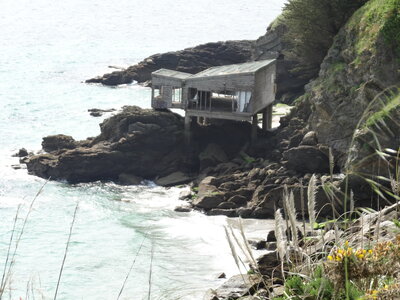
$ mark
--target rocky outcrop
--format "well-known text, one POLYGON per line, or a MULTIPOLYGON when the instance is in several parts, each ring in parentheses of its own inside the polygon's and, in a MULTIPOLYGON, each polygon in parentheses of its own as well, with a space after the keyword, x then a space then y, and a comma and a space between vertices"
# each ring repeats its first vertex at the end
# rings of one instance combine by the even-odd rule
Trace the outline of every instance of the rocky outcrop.
MULTIPOLYGON (((126 184, 138 184, 144 179, 155 180, 159 185, 168 186, 187 183, 195 179, 198 174, 200 165, 208 169, 210 164, 228 160, 236 156, 240 149, 249 142, 251 126, 245 122, 219 122, 219 125, 197 126, 194 122, 192 130, 193 141, 192 147, 187 148, 184 141, 183 122, 182 117, 169 111, 158 111, 131 106, 125 106, 122 111, 103 121, 100 125, 101 132, 99 136, 82 141, 75 141, 72 137, 64 135, 56 135, 43 138, 42 149, 48 153, 32 155, 24 161, 30 173, 45 178, 50 178, 54 180, 65 180, 72 183, 102 180, 112 180, 126 184)), ((229 162, 225 167, 229 170, 229 162)))
POLYGON ((101 125, 101 134, 94 139, 81 142, 76 142, 70 137, 62 135, 47 137, 43 139, 43 149, 48 153, 29 157, 27 163, 28 171, 40 177, 71 182, 84 182, 100 180, 118 180, 120 174, 125 182, 130 174, 144 178, 154 178, 158 176, 166 176, 180 170, 187 170, 186 166, 181 163, 183 134, 182 135, 183 122, 181 117, 173 113, 148 110, 144 110, 137 107, 124 107, 122 112, 104 121, 101 125))
POLYGON ((135 65, 131 66, 125 70, 117 71, 94 78, 86 80, 86 83, 99 83, 112 86, 131 83, 134 81, 141 83, 151 80, 151 73, 159 69, 164 68, 193 74, 204 70, 213 66, 218 66, 245 62, 251 59, 253 41, 232 41, 209 43, 186 49, 179 51, 152 55, 135 65))

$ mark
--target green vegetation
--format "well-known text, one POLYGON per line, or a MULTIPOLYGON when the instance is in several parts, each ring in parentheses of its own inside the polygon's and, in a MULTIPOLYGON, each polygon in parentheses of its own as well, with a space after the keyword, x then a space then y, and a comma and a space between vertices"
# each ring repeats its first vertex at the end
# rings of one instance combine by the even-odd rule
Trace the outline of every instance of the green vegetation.
POLYGON ((283 15, 288 31, 285 36, 285 40, 289 45, 289 50, 287 54, 290 58, 297 62, 297 66, 292 71, 301 74, 302 77, 309 79, 316 77, 319 71, 320 65, 332 43, 335 36, 351 15, 361 6, 367 1, 365 0, 289 0, 285 6, 283 11, 283 15))
MULTIPOLYGON (((400 0, 387 0, 383 1, 379 0, 371 0, 354 14, 354 15, 350 20, 346 30, 353 30, 357 36, 355 47, 356 52, 360 55, 365 54, 365 59, 369 59, 371 53, 375 53, 375 44, 378 38, 378 35, 382 34, 387 45, 393 46, 398 56, 400 57, 400 6, 400 0)), ((354 62, 357 66, 364 61, 358 56, 354 62)))
POLYGON ((387 15, 387 19, 382 29, 382 32, 387 44, 391 45, 394 47, 397 57, 400 58, 400 0, 392 0, 390 9, 387 15))
POLYGON ((366 121, 366 127, 370 127, 380 122, 384 122, 386 118, 390 117, 392 111, 397 108, 400 107, 400 95, 397 95, 389 100, 381 109, 377 111, 369 117, 366 121))

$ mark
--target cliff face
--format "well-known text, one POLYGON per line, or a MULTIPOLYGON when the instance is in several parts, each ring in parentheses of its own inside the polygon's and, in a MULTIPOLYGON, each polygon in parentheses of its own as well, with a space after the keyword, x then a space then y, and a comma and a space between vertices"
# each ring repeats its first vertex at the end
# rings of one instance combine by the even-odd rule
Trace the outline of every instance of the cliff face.
MULTIPOLYGON (((307 86, 306 93, 299 101, 303 101, 303 107, 307 106, 311 108, 308 123, 309 128, 317 133, 318 141, 332 147, 342 167, 345 163, 348 150, 358 123, 365 110, 378 94, 389 87, 400 84, 400 68, 399 59, 395 37, 391 38, 390 26, 391 18, 399 13, 399 1, 385 1, 385 5, 380 0, 371 0, 354 14, 347 23, 340 31, 321 66, 319 77, 307 86)), ((373 113, 380 109, 375 106, 370 113, 373 113)))
POLYGON ((285 25, 283 16, 281 14, 273 23, 268 26, 266 33, 255 41, 253 49, 252 60, 277 59, 277 90, 276 99, 281 102, 290 104, 295 99, 304 93, 304 85, 308 83, 309 79, 300 78, 299 74, 295 74, 289 71, 295 66, 296 62, 290 60, 285 57, 284 53, 289 51, 287 43, 284 42, 284 36, 287 31, 287 26, 285 25))

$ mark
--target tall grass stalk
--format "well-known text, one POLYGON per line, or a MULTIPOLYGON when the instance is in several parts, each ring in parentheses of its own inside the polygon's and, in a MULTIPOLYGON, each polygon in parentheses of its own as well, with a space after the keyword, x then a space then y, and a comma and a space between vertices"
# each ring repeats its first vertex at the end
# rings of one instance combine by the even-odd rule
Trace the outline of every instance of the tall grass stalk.
POLYGON ((154 249, 154 245, 152 242, 151 247, 151 251, 150 264, 149 273, 149 277, 148 284, 149 282, 148 296, 148 300, 152 299, 151 298, 152 282, 152 273, 153 265, 154 249))
POLYGON ((57 298, 58 291, 61 280, 62 275, 64 268, 65 263, 69 247, 73 229, 76 218, 77 213, 79 205, 79 201, 78 201, 75 208, 72 220, 70 227, 68 238, 62 262, 60 269, 59 276, 58 278, 55 292, 54 297, 53 299, 56 300, 57 298))
POLYGON ((143 246, 145 241, 147 238, 147 234, 145 234, 139 247, 132 262, 128 272, 125 277, 124 281, 119 292, 118 297, 117 295, 117 300, 119 299, 122 294, 123 291, 126 285, 127 281, 134 266, 137 258, 143 246))
MULTIPOLYGON (((6 263, 3 273, 2 280, 0 288, 0 300, 2 299, 6 284, 9 279, 10 278, 13 266, 15 263, 15 258, 19 245, 20 242, 24 233, 25 227, 32 211, 35 203, 37 199, 42 192, 45 186, 48 182, 50 179, 49 177, 40 188, 38 192, 37 192, 32 200, 28 209, 28 211, 24 219, 21 229, 17 238, 15 242, 15 247, 11 256, 11 260, 9 260, 10 254, 10 247, 13 240, 14 233, 15 227, 13 228, 12 237, 10 240, 10 242, 7 255, 6 256, 6 262, 8 263, 8 267, 6 263)), ((16 223, 16 218, 15 221, 16 223)))
POLYGON ((307 192, 308 204, 308 208, 309 220, 311 228, 312 230, 314 227, 314 225, 316 221, 316 211, 315 207, 316 199, 316 178, 315 174, 313 174, 310 179, 308 186, 307 192))
POLYGON ((281 270, 283 279, 285 280, 284 267, 284 261, 286 254, 287 249, 287 245, 284 233, 285 232, 284 223, 284 222, 280 209, 279 209, 275 211, 275 234, 277 242, 277 247, 279 258, 281 262, 281 270))
POLYGON ((7 252, 6 258, 4 266, 0 288, 0 299, 2 298, 3 292, 5 285, 5 281, 6 271, 9 259, 10 258, 11 248, 14 236, 16 226, 20 209, 20 207, 22 206, 18 205, 17 211, 14 219, 13 226, 11 233, 9 242, 7 252))

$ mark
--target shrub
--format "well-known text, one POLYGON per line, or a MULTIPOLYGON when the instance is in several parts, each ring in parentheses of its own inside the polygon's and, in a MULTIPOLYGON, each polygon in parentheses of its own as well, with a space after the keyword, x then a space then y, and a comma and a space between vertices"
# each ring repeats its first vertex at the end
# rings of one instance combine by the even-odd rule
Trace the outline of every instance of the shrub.
POLYGON ((300 74, 300 76, 306 79, 311 79, 317 76, 321 63, 332 43, 334 37, 352 14, 367 1, 365 0, 290 0, 285 5, 283 11, 283 15, 288 31, 284 38, 286 43, 289 45, 289 50, 286 54, 289 58, 297 62, 296 66, 292 71, 300 74))

